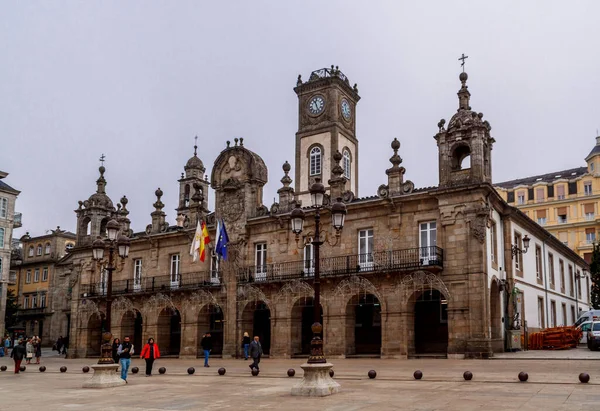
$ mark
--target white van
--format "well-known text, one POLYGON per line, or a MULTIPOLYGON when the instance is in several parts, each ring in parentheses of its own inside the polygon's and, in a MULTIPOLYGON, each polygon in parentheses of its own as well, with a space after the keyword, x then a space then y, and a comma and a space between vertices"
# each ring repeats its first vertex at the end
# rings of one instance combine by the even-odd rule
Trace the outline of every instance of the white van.
POLYGON ((584 322, 589 321, 600 321, 600 310, 592 310, 582 313, 574 325, 578 326, 584 322))

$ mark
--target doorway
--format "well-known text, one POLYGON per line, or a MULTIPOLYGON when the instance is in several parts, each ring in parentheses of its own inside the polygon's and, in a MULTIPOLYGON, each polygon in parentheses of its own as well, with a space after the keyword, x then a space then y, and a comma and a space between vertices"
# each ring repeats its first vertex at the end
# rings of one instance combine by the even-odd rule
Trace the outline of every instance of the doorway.
POLYGON ((418 354, 447 354, 448 344, 448 323, 447 300, 438 290, 428 290, 422 292, 415 301, 414 323, 415 341, 415 352, 418 354))

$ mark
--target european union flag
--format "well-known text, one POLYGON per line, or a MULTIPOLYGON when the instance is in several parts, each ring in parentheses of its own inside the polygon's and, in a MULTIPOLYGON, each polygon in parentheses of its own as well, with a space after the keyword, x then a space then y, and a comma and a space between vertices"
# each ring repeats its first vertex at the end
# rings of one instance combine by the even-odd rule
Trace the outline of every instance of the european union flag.
POLYGON ((229 241, 224 221, 220 220, 218 226, 218 232, 217 234, 218 238, 216 246, 216 254, 221 256, 225 261, 227 258, 227 245, 229 241))

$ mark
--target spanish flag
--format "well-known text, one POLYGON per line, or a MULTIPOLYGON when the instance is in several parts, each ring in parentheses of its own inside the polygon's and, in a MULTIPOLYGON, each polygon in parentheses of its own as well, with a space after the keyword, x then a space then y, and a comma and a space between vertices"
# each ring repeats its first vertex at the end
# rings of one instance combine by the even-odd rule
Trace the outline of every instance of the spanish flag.
POLYGON ((205 260, 206 252, 205 248, 206 244, 210 243, 210 239, 208 231, 205 223, 199 221, 197 225, 196 231, 190 252, 193 257, 193 263, 198 259, 198 254, 200 257, 200 261, 204 262, 205 260))

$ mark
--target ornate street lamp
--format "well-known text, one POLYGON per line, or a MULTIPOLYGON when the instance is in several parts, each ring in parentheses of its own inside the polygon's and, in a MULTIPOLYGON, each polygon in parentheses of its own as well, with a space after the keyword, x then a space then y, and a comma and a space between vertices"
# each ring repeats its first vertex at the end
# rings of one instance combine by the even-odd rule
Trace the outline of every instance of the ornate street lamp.
POLYGON ((515 244, 511 245, 511 251, 512 257, 514 260, 514 257, 518 254, 523 254, 527 253, 529 246, 530 242, 530 238, 526 235, 525 235, 522 241, 523 241, 523 249, 519 248, 518 244, 515 244))
POLYGON ((106 225, 107 236, 104 240, 100 238, 96 239, 92 244, 92 249, 93 259, 101 264, 104 261, 105 249, 108 249, 108 260, 106 263, 107 279, 106 290, 106 305, 105 331, 102 337, 103 343, 101 347, 101 357, 97 364, 115 364, 112 355, 112 348, 110 344, 110 340, 112 336, 110 332, 111 324, 112 292, 112 274, 115 269, 114 252, 116 248, 119 256, 122 260, 128 257, 130 245, 130 240, 127 236, 122 235, 117 238, 120 229, 120 225, 116 220, 112 219, 106 225))
MULTIPOLYGON (((340 197, 330 208, 333 228, 335 229, 335 241, 330 243, 326 234, 324 242, 321 238, 321 210, 324 209, 325 188, 318 177, 309 189, 312 204, 310 208, 314 210, 315 231, 311 241, 303 242, 303 247, 308 244, 312 244, 314 252, 314 306, 313 310, 314 322, 311 327, 313 334, 311 342, 311 352, 307 364, 303 365, 304 377, 301 383, 292 389, 292 395, 328 395, 339 391, 339 384, 332 380, 329 374, 332 364, 327 363, 323 349, 323 341, 321 337, 323 327, 320 321, 321 314, 320 297, 320 246, 326 242, 332 246, 337 244, 344 224, 347 211, 345 205, 340 197)), ((298 244, 303 229, 305 214, 298 204, 291 214, 291 230, 296 236, 296 243, 298 244)))

